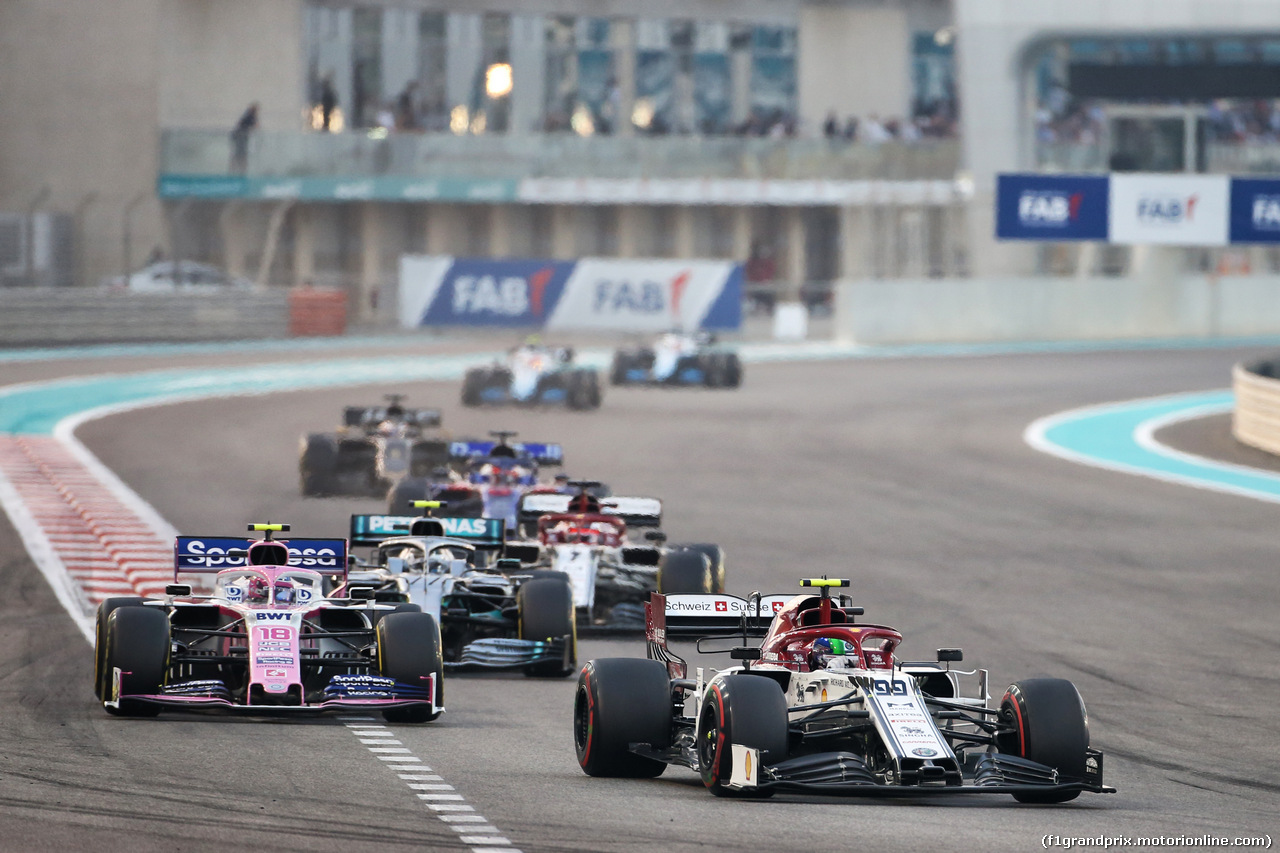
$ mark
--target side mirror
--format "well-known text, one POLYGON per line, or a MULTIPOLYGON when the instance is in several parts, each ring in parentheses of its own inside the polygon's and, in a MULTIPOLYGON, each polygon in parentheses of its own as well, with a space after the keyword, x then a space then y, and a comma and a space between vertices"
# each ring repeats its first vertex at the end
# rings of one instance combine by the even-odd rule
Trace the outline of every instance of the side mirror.
POLYGON ((941 663, 944 662, 961 662, 963 659, 963 653, 961 649, 949 648, 937 649, 937 661, 941 663))
POLYGON ((762 655, 760 648, 748 647, 735 647, 729 651, 731 659, 745 661, 755 661, 760 659, 762 655))
POLYGON ((179 584, 175 583, 166 585, 165 590, 165 596, 174 597, 190 596, 193 588, 188 584, 179 584))
POLYGON ((369 601, 375 599, 375 592, 373 588, 367 587, 353 587, 348 590, 348 597, 352 600, 358 600, 369 601))

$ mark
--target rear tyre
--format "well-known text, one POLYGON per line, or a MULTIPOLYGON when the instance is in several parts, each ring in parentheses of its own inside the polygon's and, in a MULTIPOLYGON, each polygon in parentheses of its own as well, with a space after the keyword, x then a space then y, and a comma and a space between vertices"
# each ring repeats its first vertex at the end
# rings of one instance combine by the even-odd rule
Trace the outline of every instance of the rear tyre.
POLYGON ((634 658, 609 658, 589 661, 579 674, 574 713, 575 749, 580 766, 588 775, 599 777, 652 778, 663 774, 666 763, 637 755, 628 750, 629 743, 646 743, 658 750, 670 747, 673 709, 670 679, 664 666, 658 661, 634 658))
POLYGON ((712 567, 706 555, 698 551, 683 550, 666 553, 658 570, 657 577, 658 592, 665 594, 682 593, 710 593, 712 589, 712 567))
POLYGON ((106 667, 107 647, 107 628, 108 620, 112 612, 121 607, 143 606, 144 599, 136 596, 109 597, 99 604, 95 621, 95 655, 94 692, 97 699, 104 700, 110 691, 110 670, 106 667))
MULTIPOLYGON (((997 746, 1001 752, 1019 756, 1056 769, 1061 777, 1077 780, 1085 778, 1086 751, 1089 744, 1087 716, 1083 702, 1074 684, 1064 679, 1052 678, 1036 678, 1019 681, 1010 686, 1001 701, 1000 721, 1011 727, 1011 731, 997 736, 997 746)), ((1025 803, 1058 803, 1076 799, 1080 791, 1020 793, 1012 795, 1017 801, 1025 803)))
POLYGON ((713 795, 724 797, 772 797, 772 790, 759 791, 727 788, 733 769, 732 743, 760 750, 761 762, 774 764, 786 759, 788 737, 786 701, 779 684, 770 678, 753 675, 734 675, 711 687, 706 695, 699 721, 697 738, 700 773, 704 784, 713 795))
POLYGON ((704 554, 710 563, 712 580, 711 587, 711 593, 724 593, 726 582, 725 557, 723 549, 718 545, 710 543, 695 543, 672 546, 676 549, 694 551, 704 554))
POLYGON ((598 377, 595 371, 589 370, 574 370, 567 378, 567 401, 569 408, 581 411, 591 410, 599 407, 601 400, 598 377))
POLYGON ((338 442, 334 436, 326 434, 311 434, 303 437, 299 464, 301 492, 303 496, 319 497, 337 493, 336 480, 339 455, 338 442))
MULTIPOLYGON (((434 675, 434 701, 436 708, 443 708, 443 664, 439 629, 435 620, 429 613, 405 611, 390 613, 378 622, 376 629, 377 661, 380 674, 409 685, 421 685, 425 677, 434 675)), ((383 710, 384 719, 390 722, 418 723, 431 721, 439 717, 439 711, 434 711, 428 706, 397 707, 383 710)))
POLYGON ((571 674, 576 668, 576 625, 572 589, 567 576, 560 573, 537 573, 519 587, 516 597, 518 612, 518 638, 525 640, 544 641, 568 636, 568 661, 552 660, 525 667, 525 674, 537 677, 563 677, 571 674))
POLYGON ((407 477, 395 483, 388 492, 387 500, 388 504, 388 514, 395 515, 419 516, 421 512, 412 505, 414 500, 425 500, 430 497, 431 483, 425 479, 413 477, 407 477))
MULTIPOLYGON (((104 663, 107 685, 103 695, 104 701, 113 698, 114 669, 121 669, 120 695, 143 695, 161 693, 168 668, 170 645, 170 626, 167 614, 158 608, 125 605, 116 608, 106 620, 106 653, 104 663)), ((151 703, 122 699, 116 707, 106 706, 109 715, 133 717, 152 717, 160 714, 161 706, 151 703)))
POLYGON ((627 373, 631 365, 631 359, 628 353, 620 350, 615 352, 612 360, 610 372, 610 384, 616 386, 625 384, 627 380, 627 373))
POLYGON ((467 370, 464 379, 461 394, 461 401, 464 406, 474 407, 481 405, 482 401, 481 393, 489 380, 489 371, 483 368, 474 368, 467 370))
POLYGON ((722 377, 722 387, 729 388, 736 388, 740 387, 742 379, 742 366, 741 361, 737 353, 726 353, 724 359, 724 367, 722 377))

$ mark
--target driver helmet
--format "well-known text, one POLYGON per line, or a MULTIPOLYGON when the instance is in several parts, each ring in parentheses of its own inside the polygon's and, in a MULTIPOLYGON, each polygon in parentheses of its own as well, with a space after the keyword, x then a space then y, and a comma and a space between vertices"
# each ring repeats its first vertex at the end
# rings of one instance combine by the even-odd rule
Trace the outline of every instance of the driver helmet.
POLYGON ((848 663, 848 659, 857 654, 852 643, 839 638, 822 637, 814 641, 809 656, 809 666, 811 671, 826 669, 836 663, 848 663))
POLYGON ((275 586, 274 595, 274 603, 277 605, 292 605, 296 599, 296 584, 290 580, 278 580, 275 586))
POLYGON ((245 588, 245 599, 247 603, 254 604, 265 604, 269 602, 270 598, 270 588, 268 583, 264 578, 255 575, 249 578, 245 588))

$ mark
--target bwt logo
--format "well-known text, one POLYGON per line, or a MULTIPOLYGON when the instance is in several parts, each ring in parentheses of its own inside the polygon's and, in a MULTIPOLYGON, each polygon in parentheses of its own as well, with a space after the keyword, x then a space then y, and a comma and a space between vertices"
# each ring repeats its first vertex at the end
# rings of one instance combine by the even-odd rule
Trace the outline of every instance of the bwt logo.
POLYGON ((453 293, 452 308, 454 314, 470 314, 487 313, 510 317, 521 316, 529 314, 539 317, 544 316, 544 293, 555 271, 548 267, 537 271, 527 278, 520 276, 465 275, 456 277, 453 281, 453 293))
POLYGON ((1056 191, 1026 191, 1019 197, 1018 208, 1019 221, 1024 225, 1037 226, 1065 226, 1077 220, 1083 199, 1083 193, 1075 193, 1067 194, 1056 191))
POLYGON ((1280 231, 1280 196, 1274 195, 1258 195, 1253 198, 1252 213, 1252 224, 1255 229, 1269 231, 1280 231))
POLYGON ((1145 223, 1173 225, 1193 222, 1195 208, 1198 201, 1198 194, 1185 197, 1144 197, 1139 199, 1137 205, 1138 220, 1145 223))
POLYGON ((597 314, 617 314, 621 313, 654 314, 669 312, 672 317, 679 318, 682 298, 691 277, 690 271, 683 271, 668 282, 615 280, 604 279, 596 282, 593 312, 597 314))

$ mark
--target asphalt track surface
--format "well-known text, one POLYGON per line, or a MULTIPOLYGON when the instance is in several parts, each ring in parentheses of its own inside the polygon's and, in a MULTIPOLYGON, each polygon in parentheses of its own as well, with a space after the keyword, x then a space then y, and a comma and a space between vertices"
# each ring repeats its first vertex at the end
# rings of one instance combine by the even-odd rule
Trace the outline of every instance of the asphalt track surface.
MULTIPOLYGON (((341 406, 408 390, 414 403, 439 403, 455 436, 511 427, 529 439, 563 441, 571 474, 606 479, 620 492, 662 496, 673 540, 719 541, 729 553, 729 591, 787 592, 802 575, 848 576, 868 619, 902 629, 904 658, 929 658, 938 646, 962 646, 968 663, 990 669, 994 694, 1019 677, 1054 674, 1075 680, 1088 706, 1093 744, 1107 752, 1106 775, 1119 794, 1087 796, 1060 807, 1021 806, 1001 795, 895 801, 843 800, 784 795, 762 802, 716 800, 683 768, 651 781, 590 779, 575 764, 571 735, 572 679, 550 682, 511 677, 449 678, 446 713, 435 725, 394 727, 396 736, 522 850, 1040 850, 1043 836, 1253 836, 1280 831, 1280 635, 1275 618, 1280 557, 1273 505, 1072 464, 1035 452, 1020 437, 1028 423, 1047 414, 1093 403, 1225 386, 1232 363, 1257 351, 1185 350, 752 365, 739 392, 610 390, 599 413, 461 409, 454 385, 413 384, 192 402, 115 415, 82 426, 80 439, 180 531, 235 534, 248 520, 288 520, 299 534, 342 535, 349 512, 379 510, 374 500, 303 500, 297 494, 297 436, 335 423, 341 406)), ((362 850, 470 848, 339 722, 164 715, 154 720, 111 719, 91 700, 91 652, 26 556, 7 521, 0 521, 0 645, 7 653, 0 664, 0 850, 362 850)), ((243 363, 244 355, 6 365, 3 382, 146 367, 243 363)), ((580 658, 644 654, 641 640, 583 640, 580 658)))

